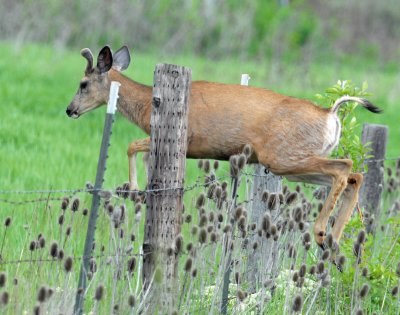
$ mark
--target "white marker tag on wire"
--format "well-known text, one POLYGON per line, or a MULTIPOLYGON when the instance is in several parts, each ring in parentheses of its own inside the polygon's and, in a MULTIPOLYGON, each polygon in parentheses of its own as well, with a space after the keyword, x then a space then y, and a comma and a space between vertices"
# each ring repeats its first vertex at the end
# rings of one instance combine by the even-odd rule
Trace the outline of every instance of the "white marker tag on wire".
POLYGON ((111 83, 110 90, 109 99, 107 107, 107 113, 110 114, 115 114, 116 109, 117 101, 119 97, 118 94, 120 85, 122 85, 120 83, 116 81, 112 81, 111 83))
POLYGON ((241 77, 241 85, 249 86, 248 85, 250 79, 251 79, 249 75, 250 74, 242 74, 241 77))

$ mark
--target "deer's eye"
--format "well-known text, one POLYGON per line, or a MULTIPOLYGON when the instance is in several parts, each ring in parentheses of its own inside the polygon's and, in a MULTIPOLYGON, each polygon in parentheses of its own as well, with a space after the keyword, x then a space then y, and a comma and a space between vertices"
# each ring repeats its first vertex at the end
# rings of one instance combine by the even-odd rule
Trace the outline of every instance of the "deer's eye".
POLYGON ((88 81, 82 81, 80 84, 80 88, 82 91, 86 91, 88 86, 88 81))

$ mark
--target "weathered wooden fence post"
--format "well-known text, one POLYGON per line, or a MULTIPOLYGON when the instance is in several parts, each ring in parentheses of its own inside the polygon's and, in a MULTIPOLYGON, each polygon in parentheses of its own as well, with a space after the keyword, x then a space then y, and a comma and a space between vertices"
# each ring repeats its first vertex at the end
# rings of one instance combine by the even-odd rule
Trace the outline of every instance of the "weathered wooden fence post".
POLYGON ((186 160, 187 142, 188 105, 191 82, 191 70, 180 66, 159 64, 155 67, 151 121, 151 142, 149 160, 148 191, 146 200, 147 206, 144 231, 143 254, 143 284, 146 297, 145 304, 147 308, 144 312, 148 314, 163 313, 170 313, 175 309, 177 293, 175 281, 177 273, 178 254, 175 247, 175 241, 181 230, 181 214, 183 206, 184 181, 186 160))
MULTIPOLYGON (((386 149, 388 132, 388 127, 383 125, 371 124, 364 124, 362 132, 362 144, 370 143, 371 153, 373 156, 365 161, 368 166, 368 171, 364 176, 363 186, 361 187, 359 201, 361 206, 365 207, 366 212, 371 216, 375 218, 374 223, 379 218, 381 205, 380 205, 384 182, 384 161, 386 153, 386 149)), ((366 227, 368 232, 373 232, 375 224, 371 224, 368 220, 366 227)))

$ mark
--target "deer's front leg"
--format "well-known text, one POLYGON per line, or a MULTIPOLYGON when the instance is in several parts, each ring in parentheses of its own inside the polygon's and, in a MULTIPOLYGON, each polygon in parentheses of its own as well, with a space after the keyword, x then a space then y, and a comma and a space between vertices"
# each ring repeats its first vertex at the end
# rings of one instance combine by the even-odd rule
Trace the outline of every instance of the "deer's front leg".
POLYGON ((138 190, 137 174, 136 161, 136 156, 138 152, 149 152, 150 148, 150 138, 147 138, 143 139, 134 141, 129 145, 127 153, 128 154, 129 170, 129 184, 130 190, 138 190))

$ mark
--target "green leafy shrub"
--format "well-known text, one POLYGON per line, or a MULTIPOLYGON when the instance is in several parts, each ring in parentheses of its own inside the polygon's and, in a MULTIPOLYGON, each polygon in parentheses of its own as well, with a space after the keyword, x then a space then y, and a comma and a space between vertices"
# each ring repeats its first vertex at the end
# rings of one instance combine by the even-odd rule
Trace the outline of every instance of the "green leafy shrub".
MULTIPOLYGON (((339 108, 338 114, 342 125, 341 138, 338 146, 332 153, 332 157, 339 158, 348 158, 353 160, 353 171, 358 172, 363 171, 367 171, 367 165, 364 163, 365 159, 371 157, 370 153, 369 143, 363 144, 362 143, 356 130, 359 125, 355 114, 355 110, 359 104, 355 102, 349 102, 349 103, 339 108)), ((349 80, 338 80, 338 82, 333 86, 326 89, 324 94, 317 94, 316 98, 328 106, 332 106, 336 100, 343 96, 352 96, 363 97, 371 95, 367 92, 368 86, 367 82, 364 81, 361 88, 356 86, 349 80)))

